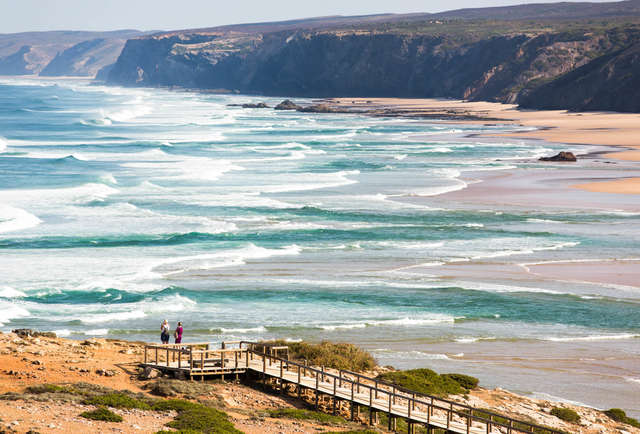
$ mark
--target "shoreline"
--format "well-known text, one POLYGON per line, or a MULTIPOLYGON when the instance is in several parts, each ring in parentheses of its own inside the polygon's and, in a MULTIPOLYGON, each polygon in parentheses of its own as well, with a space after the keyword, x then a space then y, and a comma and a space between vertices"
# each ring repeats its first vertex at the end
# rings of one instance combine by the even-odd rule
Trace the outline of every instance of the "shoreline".
MULTIPOLYGON (((542 140, 546 142, 573 145, 602 146, 614 148, 613 152, 602 153, 601 157, 629 164, 640 162, 640 114, 630 113, 588 112, 574 113, 563 110, 520 110, 516 105, 488 102, 471 102, 459 100, 383 98, 333 98, 327 100, 332 108, 347 109, 355 113, 377 115, 391 115, 414 118, 450 118, 444 122, 455 122, 471 124, 489 124, 497 122, 533 128, 513 133, 486 134, 482 137, 510 137, 531 140, 542 140)), ((601 181, 597 178, 589 182, 570 184, 571 188, 598 193, 610 193, 632 195, 640 194, 640 179, 625 175, 601 181)), ((634 165, 637 170, 640 166, 634 165)))

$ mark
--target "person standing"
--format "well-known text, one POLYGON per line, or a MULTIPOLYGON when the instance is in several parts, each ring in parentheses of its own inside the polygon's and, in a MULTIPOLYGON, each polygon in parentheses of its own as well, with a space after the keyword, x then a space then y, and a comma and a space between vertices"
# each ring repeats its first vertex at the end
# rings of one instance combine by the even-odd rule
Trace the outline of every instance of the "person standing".
POLYGON ((175 342, 176 344, 180 344, 182 340, 183 331, 182 322, 178 322, 177 325, 177 327, 174 333, 175 342))
POLYGON ((170 327, 168 322, 166 319, 162 321, 161 328, 161 338, 162 344, 167 344, 169 343, 170 335, 170 327))

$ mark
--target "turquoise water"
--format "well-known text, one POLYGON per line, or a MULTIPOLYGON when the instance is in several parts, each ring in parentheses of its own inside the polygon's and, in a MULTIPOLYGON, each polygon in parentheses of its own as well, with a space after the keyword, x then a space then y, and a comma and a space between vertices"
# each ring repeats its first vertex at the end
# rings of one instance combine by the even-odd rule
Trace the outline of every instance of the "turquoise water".
MULTIPOLYGON (((638 258, 640 216, 635 213, 532 208, 434 206, 428 199, 467 187, 464 174, 537 166, 536 158, 567 147, 526 140, 477 138, 474 134, 518 129, 507 125, 457 125, 432 121, 341 115, 319 115, 226 107, 230 103, 245 102, 256 98, 93 86, 79 81, 32 81, 3 79, 0 83, 0 322, 4 331, 19 327, 44 329, 75 338, 95 336, 156 341, 161 320, 184 321, 187 340, 263 339, 268 338, 350 340, 371 349, 381 362, 404 366, 433 366, 447 370, 464 370, 478 374, 485 385, 499 385, 528 393, 547 393, 600 406, 616 401, 621 389, 639 392, 640 292, 628 286, 509 279, 499 276, 442 276, 436 272, 441 265, 470 262, 494 265, 534 263, 544 261, 638 258), (600 403, 580 395, 580 387, 550 379, 544 386, 519 372, 509 355, 514 350, 530 361, 544 351, 577 365, 563 373, 602 374, 578 362, 585 351, 596 354, 622 354, 608 372, 612 378, 602 386, 610 399, 600 403)), ((621 407, 636 411, 640 406, 636 401, 621 407)), ((273 105, 280 100, 259 98, 273 105)))

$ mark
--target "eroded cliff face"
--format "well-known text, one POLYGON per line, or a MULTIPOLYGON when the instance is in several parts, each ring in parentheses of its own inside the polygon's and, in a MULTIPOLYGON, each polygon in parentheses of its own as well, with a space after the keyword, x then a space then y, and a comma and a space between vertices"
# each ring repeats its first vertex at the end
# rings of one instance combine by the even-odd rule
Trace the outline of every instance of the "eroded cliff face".
MULTIPOLYGON (((348 96, 447 97, 507 102, 538 101, 539 89, 545 89, 555 80, 562 78, 626 45, 620 42, 620 32, 591 33, 582 31, 522 33, 483 37, 386 33, 355 31, 290 31, 259 34, 223 33, 162 35, 129 40, 117 62, 108 75, 108 83, 130 86, 173 86, 204 89, 222 89, 244 93, 313 97, 348 96)), ((601 108, 601 97, 589 99, 588 110, 601 108)), ((592 87, 583 91, 597 95, 599 91, 592 87)), ((563 89, 570 89, 565 80, 563 89)))

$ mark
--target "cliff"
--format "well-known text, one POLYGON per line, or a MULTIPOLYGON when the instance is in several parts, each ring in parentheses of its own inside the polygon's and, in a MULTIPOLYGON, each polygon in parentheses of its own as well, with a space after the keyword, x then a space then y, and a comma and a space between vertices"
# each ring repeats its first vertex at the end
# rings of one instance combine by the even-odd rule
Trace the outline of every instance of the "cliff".
POLYGON ((528 107, 626 111, 639 109, 621 98, 629 89, 621 85, 618 75, 625 75, 630 90, 638 77, 633 48, 640 42, 640 24, 633 20, 592 23, 588 21, 557 22, 551 25, 543 22, 428 21, 383 25, 378 22, 333 29, 260 31, 216 30, 162 34, 129 40, 107 77, 108 83, 129 86, 160 86, 226 90, 244 93, 309 97, 348 96, 447 97, 515 103, 521 102, 528 107), (589 84, 576 82, 576 74, 589 74, 589 84), (613 85, 620 89, 619 95, 609 93, 613 85), (607 65, 608 70, 598 69, 600 64, 607 65))
POLYGON ((95 76, 99 69, 116 61, 127 39, 143 34, 134 30, 121 30, 123 31, 99 32, 67 31, 32 32, 9 34, 0 34, 0 75, 34 75, 38 74, 52 76, 70 75, 77 76, 95 76))

